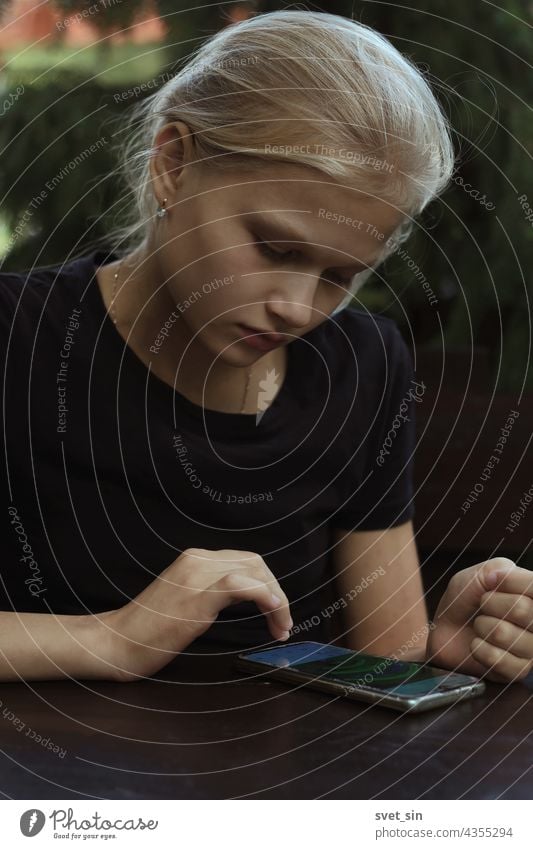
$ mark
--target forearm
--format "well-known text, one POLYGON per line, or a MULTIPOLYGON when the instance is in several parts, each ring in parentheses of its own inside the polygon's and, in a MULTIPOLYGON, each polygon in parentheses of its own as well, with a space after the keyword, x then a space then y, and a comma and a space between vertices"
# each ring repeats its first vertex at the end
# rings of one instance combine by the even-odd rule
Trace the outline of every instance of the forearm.
POLYGON ((104 621, 106 614, 90 615, 61 615, 32 613, 0 612, 0 681, 41 680, 72 678, 83 678, 116 680, 116 671, 113 666, 108 648, 110 640, 104 621))
POLYGON ((424 662, 428 659, 427 654, 427 638, 420 638, 415 645, 405 643, 395 648, 388 649, 384 648, 380 650, 368 647, 362 648, 359 642, 351 641, 348 636, 343 642, 344 647, 370 654, 375 654, 379 656, 386 657, 409 662, 424 662))
MULTIPOLYGON (((420 662, 429 664, 433 663, 433 652, 431 642, 431 635, 435 625, 430 619, 424 626, 420 628, 414 633, 412 638, 401 646, 398 650, 387 655, 392 656, 400 660, 415 662, 420 662)), ((436 662, 434 665, 440 665, 436 662)))
POLYGON ((334 532, 334 540, 337 544, 334 560, 334 566, 339 593, 345 601, 342 611, 346 647, 366 653, 410 661, 424 661, 430 626, 412 521, 386 530, 354 532, 348 535, 341 531, 334 532))
POLYGON ((422 647, 413 648, 407 651, 400 653, 395 653, 392 655, 395 659, 406 662, 426 662, 427 656, 427 651, 425 646, 420 646, 422 647))

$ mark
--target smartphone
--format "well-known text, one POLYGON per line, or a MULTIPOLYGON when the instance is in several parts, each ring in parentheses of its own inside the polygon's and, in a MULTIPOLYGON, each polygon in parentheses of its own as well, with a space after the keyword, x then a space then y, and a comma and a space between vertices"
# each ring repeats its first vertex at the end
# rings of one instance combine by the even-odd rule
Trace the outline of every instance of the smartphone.
POLYGON ((424 663, 402 661, 377 656, 317 642, 303 641, 269 649, 243 652, 236 657, 235 666, 242 671, 264 673, 269 677, 326 691, 364 702, 374 703, 403 712, 420 712, 479 696, 485 692, 485 684, 475 677, 431 666, 424 663))

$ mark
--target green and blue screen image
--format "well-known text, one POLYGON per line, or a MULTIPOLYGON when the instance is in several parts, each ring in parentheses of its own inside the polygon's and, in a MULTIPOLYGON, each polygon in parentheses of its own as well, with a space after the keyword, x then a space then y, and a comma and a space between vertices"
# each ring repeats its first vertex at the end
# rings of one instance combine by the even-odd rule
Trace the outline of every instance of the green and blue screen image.
POLYGON ((346 686, 365 686, 410 695, 422 695, 432 690, 447 673, 431 667, 421 667, 419 663, 403 662, 362 653, 358 653, 338 647, 311 643, 296 643, 278 649, 268 650, 247 654, 247 659, 267 664, 271 667, 288 668, 318 678, 337 682, 346 686))

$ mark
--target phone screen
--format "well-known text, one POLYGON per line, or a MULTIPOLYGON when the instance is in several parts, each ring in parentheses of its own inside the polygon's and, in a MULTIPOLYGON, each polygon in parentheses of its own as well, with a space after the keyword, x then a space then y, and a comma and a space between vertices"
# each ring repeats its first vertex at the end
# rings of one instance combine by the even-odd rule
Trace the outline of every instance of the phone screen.
POLYGON ((245 654, 247 659, 277 668, 290 668, 314 677, 334 681, 347 686, 364 686, 408 696, 424 695, 432 690, 447 677, 452 676, 454 685, 469 684, 473 681, 472 677, 450 672, 429 666, 422 666, 418 663, 400 661, 352 651, 340 647, 308 642, 245 654))

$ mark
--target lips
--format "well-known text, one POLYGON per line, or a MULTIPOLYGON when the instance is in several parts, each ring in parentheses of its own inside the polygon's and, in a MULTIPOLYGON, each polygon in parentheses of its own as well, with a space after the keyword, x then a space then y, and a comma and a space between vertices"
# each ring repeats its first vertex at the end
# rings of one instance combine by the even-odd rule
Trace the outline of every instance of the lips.
POLYGON ((285 336, 284 334, 277 333, 273 333, 257 328, 245 325, 245 324, 238 325, 249 334, 255 334, 260 335, 260 338, 266 341, 276 344, 284 340, 285 336))

